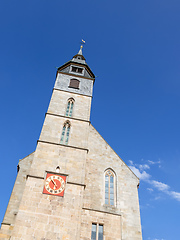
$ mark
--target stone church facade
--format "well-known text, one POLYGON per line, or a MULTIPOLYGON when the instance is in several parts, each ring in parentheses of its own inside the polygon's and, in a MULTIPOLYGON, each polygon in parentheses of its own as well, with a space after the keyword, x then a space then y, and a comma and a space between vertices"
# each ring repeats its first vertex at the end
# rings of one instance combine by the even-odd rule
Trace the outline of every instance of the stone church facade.
POLYGON ((46 114, 40 137, 38 141, 36 151, 19 161, 19 169, 17 177, 1 227, 0 234, 0 239, 23 240, 142 240, 138 194, 139 179, 135 175, 107 143, 98 132, 90 123, 90 113, 93 87, 95 76, 87 64, 81 50, 68 62, 58 68, 55 84, 48 110, 46 114))

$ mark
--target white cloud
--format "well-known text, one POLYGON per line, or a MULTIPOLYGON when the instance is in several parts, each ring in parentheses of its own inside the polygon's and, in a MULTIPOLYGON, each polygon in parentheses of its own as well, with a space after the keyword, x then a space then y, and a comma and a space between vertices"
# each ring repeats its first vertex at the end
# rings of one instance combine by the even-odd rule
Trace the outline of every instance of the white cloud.
POLYGON ((163 238, 152 238, 148 237, 148 240, 167 240, 163 238))
POLYGON ((150 169, 150 166, 147 164, 133 164, 135 163, 131 160, 129 160, 129 164, 132 166, 136 166, 137 167, 142 171, 143 170, 150 169))
MULTIPOLYGON (((152 176, 144 170, 150 169, 150 166, 147 164, 134 164, 132 160, 129 160, 130 166, 129 166, 130 168, 140 180, 144 181, 150 184, 151 186, 151 188, 147 188, 147 189, 149 192, 153 192, 154 190, 153 188, 157 189, 157 190, 166 194, 170 196, 174 199, 178 201, 180 201, 180 192, 172 191, 171 192, 170 187, 168 184, 158 181, 152 179, 151 181, 152 176)), ((159 164, 159 168, 161 161, 160 160, 155 162, 155 161, 148 160, 148 162, 150 165, 159 164)), ((160 196, 156 196, 155 200, 162 198, 160 196)))
POLYGON ((157 196, 153 199, 156 201, 162 199, 162 197, 161 196, 157 196))
POLYGON ((155 191, 151 188, 148 188, 146 189, 150 192, 151 192, 155 191))
POLYGON ((140 164, 139 167, 140 170, 150 169, 150 166, 146 164, 142 164, 144 165, 140 164))
POLYGON ((175 199, 179 201, 180 201, 180 193, 178 192, 173 191, 169 191, 168 194, 175 199))
POLYGON ((160 239, 155 238, 155 239, 152 240, 166 240, 164 239, 160 239))
POLYGON ((152 165, 157 164, 161 164, 161 163, 160 159, 159 161, 156 161, 148 160, 148 163, 152 165))
POLYGON ((129 160, 129 162, 131 166, 134 165, 133 161, 131 160, 129 160))
MULTIPOLYGON (((164 183, 157 181, 154 180, 150 181, 151 180, 147 181, 153 186, 159 190, 160 191, 167 194, 173 198, 174 199, 178 201, 180 201, 180 192, 170 191, 169 188, 170 190, 170 186, 164 183)), ((155 200, 161 199, 160 198, 160 197, 156 197, 155 200)))
POLYGON ((164 192, 168 191, 169 187, 170 188, 167 184, 157 181, 153 180, 151 181, 150 182, 151 186, 152 185, 160 191, 164 192))
POLYGON ((129 166, 130 168, 135 174, 139 179, 143 180, 147 180, 152 176, 145 171, 141 172, 140 171, 140 170, 134 166, 129 166))
POLYGON ((163 238, 152 238, 148 237, 148 240, 166 240, 163 238))
POLYGON ((163 238, 152 238, 148 237, 148 240, 167 240, 163 238))

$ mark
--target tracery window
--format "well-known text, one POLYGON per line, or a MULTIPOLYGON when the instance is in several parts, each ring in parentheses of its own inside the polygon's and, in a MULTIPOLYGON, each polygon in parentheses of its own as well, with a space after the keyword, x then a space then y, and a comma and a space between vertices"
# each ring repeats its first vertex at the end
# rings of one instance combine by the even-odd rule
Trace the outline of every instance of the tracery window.
POLYGON ((71 97, 68 101, 67 107, 66 110, 66 116, 67 116, 71 117, 72 115, 74 104, 74 99, 72 98, 71 97))
POLYGON ((115 205, 115 175, 113 171, 109 169, 107 171, 106 169, 105 176, 105 204, 112 205, 112 206, 115 205))
POLYGON ((92 223, 91 238, 91 240, 103 240, 103 225, 102 224, 92 223))
POLYGON ((68 121, 67 120, 64 124, 62 131, 60 143, 62 144, 66 144, 67 146, 68 142, 70 133, 70 122, 68 121))

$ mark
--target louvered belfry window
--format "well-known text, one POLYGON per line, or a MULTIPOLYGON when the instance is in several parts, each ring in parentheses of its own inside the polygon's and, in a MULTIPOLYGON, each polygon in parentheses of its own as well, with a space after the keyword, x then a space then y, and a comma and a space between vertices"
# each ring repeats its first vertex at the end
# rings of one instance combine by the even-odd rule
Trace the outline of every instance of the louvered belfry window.
POLYGON ((69 87, 79 89, 79 85, 80 81, 76 79, 71 79, 70 82, 69 87))
POLYGON ((71 71, 74 72, 82 74, 83 70, 83 68, 75 67, 73 65, 71 71))

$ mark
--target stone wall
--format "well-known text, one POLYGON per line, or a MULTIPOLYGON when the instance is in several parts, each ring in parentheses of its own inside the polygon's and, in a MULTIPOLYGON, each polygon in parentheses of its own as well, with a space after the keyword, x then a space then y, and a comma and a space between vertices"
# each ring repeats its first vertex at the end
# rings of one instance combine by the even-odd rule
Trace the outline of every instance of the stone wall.
POLYGON ((69 80, 74 77, 67 74, 58 73, 50 104, 45 119, 35 153, 24 159, 20 164, 20 169, 4 219, 4 223, 8 222, 9 225, 2 225, 3 232, 1 232, 0 239, 9 239, 10 235, 12 240, 90 240, 92 223, 103 224, 104 230, 104 240, 142 240, 138 195, 137 187, 139 180, 123 161, 113 150, 89 122, 93 84, 93 79, 88 79, 79 76, 75 77, 80 81, 80 85, 79 89, 69 88, 69 80), (55 173, 58 165, 60 168, 60 174, 66 175, 66 185, 63 197, 43 194, 43 189, 47 172, 51 172, 55 173), (115 175, 115 202, 114 206, 106 205, 104 199, 105 192, 104 181, 104 171, 111 168, 115 175), (60 141, 64 122, 69 120, 71 127, 68 145, 61 144, 60 141), (75 101, 72 117, 65 116, 68 99, 72 97, 75 101))
MULTIPOLYGON (((122 160, 113 150, 94 128, 91 124, 90 126, 89 133, 89 139, 88 144, 89 152, 87 157, 86 170, 86 178, 85 183, 87 187, 86 187, 84 195, 84 208, 94 209, 98 211, 107 212, 113 214, 117 214, 122 215, 122 239, 133 240, 142 238, 139 207, 138 192, 137 188, 140 181, 122 160), (104 179, 104 171, 109 168, 113 170, 115 174, 116 186, 116 192, 115 190, 116 197, 115 206, 110 206, 105 204, 105 195, 104 188, 105 184, 104 179)), ((111 225, 113 225, 116 223, 112 220, 111 225)))
POLYGON ((47 113, 57 114, 58 115, 65 116, 67 105, 68 100, 69 98, 73 98, 75 101, 73 109, 72 117, 80 120, 84 120, 89 121, 90 117, 91 101, 91 97, 80 95, 73 93, 66 92, 59 90, 54 89, 53 92, 51 100, 47 113))
POLYGON ((7 237, 10 236, 11 233, 13 229, 13 225, 14 225, 19 208, 19 207, 23 193, 25 187, 27 175, 29 172, 30 166, 31 166, 34 155, 34 151, 33 153, 24 158, 19 161, 19 170, 11 195, 8 205, 1 227, 0 233, 0 239, 2 239, 1 237, 7 235, 7 237))
POLYGON ((93 78, 92 80, 90 79, 83 78, 79 76, 75 76, 67 75, 60 73, 58 73, 57 78, 55 85, 55 88, 58 89, 74 93, 83 94, 83 95, 92 96, 93 86, 93 78), (79 89, 71 88, 69 88, 69 83, 71 78, 74 78, 80 81, 79 89))
POLYGON ((17 217, 16 222, 11 239, 12 240, 63 240, 67 239, 72 240, 79 239, 80 235, 81 210, 82 202, 82 192, 84 187, 77 185, 67 183, 64 197, 50 196, 52 195, 42 194, 43 185, 45 180, 36 178, 29 177, 27 181, 24 193, 17 217))

